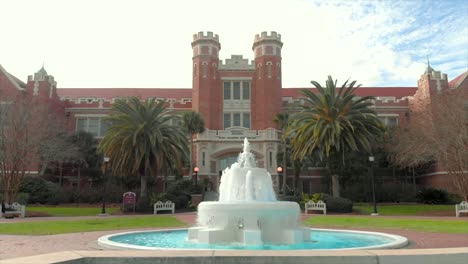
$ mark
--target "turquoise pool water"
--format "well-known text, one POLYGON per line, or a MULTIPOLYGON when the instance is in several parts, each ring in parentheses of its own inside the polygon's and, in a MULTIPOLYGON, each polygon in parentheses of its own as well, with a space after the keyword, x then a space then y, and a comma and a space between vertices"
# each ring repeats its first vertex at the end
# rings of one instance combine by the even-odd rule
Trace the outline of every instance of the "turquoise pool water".
POLYGON ((148 232, 139 232, 124 234, 110 236, 108 239, 113 242, 131 245, 157 248, 199 249, 246 250, 302 250, 325 249, 347 249, 379 246, 392 243, 396 240, 390 236, 342 231, 328 230, 318 230, 312 229, 312 233, 310 241, 302 243, 287 245, 270 245, 266 244, 259 246, 250 246, 231 244, 227 245, 217 244, 200 244, 187 241, 187 230, 171 230, 148 232))

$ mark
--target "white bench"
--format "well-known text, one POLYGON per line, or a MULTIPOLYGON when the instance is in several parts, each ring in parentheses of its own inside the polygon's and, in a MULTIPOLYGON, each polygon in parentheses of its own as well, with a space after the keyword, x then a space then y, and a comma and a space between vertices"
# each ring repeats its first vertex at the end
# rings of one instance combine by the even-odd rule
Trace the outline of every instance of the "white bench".
POLYGON ((5 203, 5 208, 9 210, 4 212, 6 213, 2 213, 2 208, 3 210, 1 203, 0 204, 0 217, 4 216, 3 215, 3 214, 8 215, 15 214, 19 214, 21 218, 24 218, 25 216, 25 209, 27 207, 16 202, 10 205, 6 204, 5 203))
POLYGON ((305 204, 305 214, 308 214, 310 210, 311 211, 315 210, 318 211, 323 211, 323 214, 326 214, 326 204, 322 201, 321 200, 316 203, 311 200, 305 204))
POLYGON ((175 211, 175 204, 169 200, 164 203, 160 201, 157 201, 154 205, 154 214, 157 214, 158 211, 169 210, 173 211, 172 212, 173 215, 175 211))
POLYGON ((459 217, 461 212, 466 213, 468 213, 468 203, 467 201, 463 201, 459 204, 457 204, 455 205, 456 209, 456 217, 459 217))

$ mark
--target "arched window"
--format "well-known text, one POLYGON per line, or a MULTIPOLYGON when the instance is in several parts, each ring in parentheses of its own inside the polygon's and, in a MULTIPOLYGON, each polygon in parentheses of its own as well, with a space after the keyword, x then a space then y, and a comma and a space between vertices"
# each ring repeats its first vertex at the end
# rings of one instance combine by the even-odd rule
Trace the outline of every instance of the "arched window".
POLYGON ((257 66, 258 79, 261 79, 262 73, 262 65, 260 62, 257 66))
POLYGON ((270 78, 272 77, 272 63, 273 62, 269 61, 266 63, 267 69, 267 77, 270 78))
POLYGON ((277 79, 281 79, 281 65, 278 61, 276 64, 276 75, 277 79))
POLYGON ((207 66, 208 68, 208 62, 202 62, 202 72, 203 78, 206 78, 207 76, 208 71, 207 66))
POLYGON ((212 72, 213 79, 216 79, 217 73, 217 64, 215 63, 212 64, 212 68, 213 74, 212 72))
POLYGON ((194 79, 197 78, 198 72, 197 63, 194 63, 193 66, 193 77, 194 79))

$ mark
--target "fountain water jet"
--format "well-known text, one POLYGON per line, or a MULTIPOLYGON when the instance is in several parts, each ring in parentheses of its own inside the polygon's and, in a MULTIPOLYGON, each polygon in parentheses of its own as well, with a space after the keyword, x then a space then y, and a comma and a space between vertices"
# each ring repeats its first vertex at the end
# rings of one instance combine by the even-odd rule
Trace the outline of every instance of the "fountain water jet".
POLYGON ((224 244, 237 243, 248 245, 277 244, 291 244, 300 243, 310 239, 310 229, 300 227, 300 206, 295 202, 289 202, 277 201, 273 188, 271 176, 266 169, 256 167, 255 157, 251 152, 248 140, 244 139, 243 151, 239 156, 238 161, 229 168, 224 170, 219 189, 219 202, 203 202, 198 205, 198 211, 197 226, 188 229, 188 239, 193 242, 204 243, 220 243, 224 244))

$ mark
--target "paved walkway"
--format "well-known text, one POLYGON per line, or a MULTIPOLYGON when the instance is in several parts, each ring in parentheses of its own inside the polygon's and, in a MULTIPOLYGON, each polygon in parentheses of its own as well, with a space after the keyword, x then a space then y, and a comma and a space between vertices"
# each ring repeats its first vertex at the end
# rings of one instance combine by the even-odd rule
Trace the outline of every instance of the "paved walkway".
MULTIPOLYGON (((132 231, 138 229, 128 229, 128 230, 88 232, 55 235, 39 236, 0 235, 0 259, 5 259, 71 250, 103 250, 96 242, 99 237, 105 235, 119 232, 132 231)), ((383 232, 395 234, 407 237, 410 241, 408 248, 436 248, 459 247, 468 247, 468 234, 451 234, 429 233, 405 230, 379 229, 366 229, 358 228, 361 230, 383 232)), ((90 219, 101 218, 97 216, 90 216, 88 217, 44 217, 17 219, 0 219, 0 224, 23 222, 44 221, 90 219)), ((178 219, 191 225, 195 223, 196 217, 196 213, 181 213, 175 215, 178 219)), ((416 217, 423 219, 437 219, 456 220, 456 217, 416 217)), ((111 218, 126 217, 134 217, 134 215, 127 215, 123 216, 106 216, 111 218)), ((414 217, 400 217, 403 218, 416 218, 414 217)), ((345 217, 358 217, 346 215, 345 217)), ((311 216, 303 216, 304 219, 311 216)))

